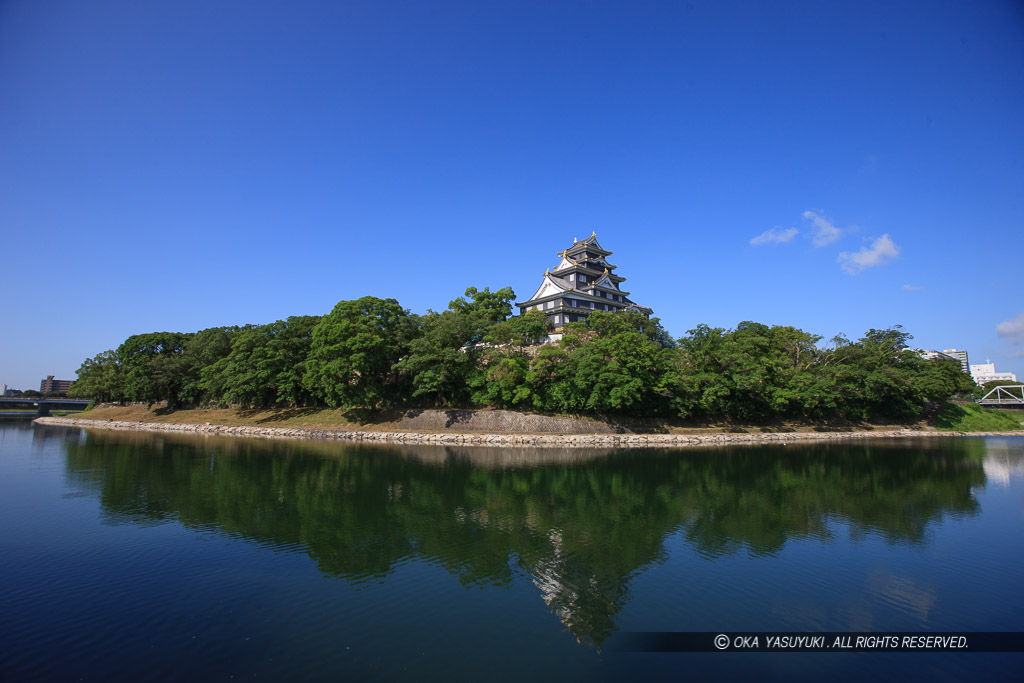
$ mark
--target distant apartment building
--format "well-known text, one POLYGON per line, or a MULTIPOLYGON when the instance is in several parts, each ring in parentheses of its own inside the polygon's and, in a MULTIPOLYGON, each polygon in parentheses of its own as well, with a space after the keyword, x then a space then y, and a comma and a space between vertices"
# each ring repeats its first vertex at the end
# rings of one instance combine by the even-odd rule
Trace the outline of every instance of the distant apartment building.
POLYGON ((41 381, 40 388, 41 393, 67 392, 71 387, 74 382, 73 380, 58 380, 53 378, 55 377, 51 375, 41 381))
POLYGON ((960 363, 962 371, 966 374, 971 374, 969 364, 967 351, 954 349, 946 349, 942 351, 930 350, 919 350, 918 353, 921 357, 927 360, 942 358, 950 358, 955 360, 960 363))
POLYGON ((958 350, 954 348, 952 349, 946 349, 941 352, 949 357, 956 359, 961 363, 961 368, 964 373, 969 373, 969 365, 968 354, 966 350, 958 350))
POLYGON ((983 385, 988 382, 997 381, 1004 381, 1017 382, 1016 374, 1007 372, 1002 373, 996 372, 994 364, 990 362, 983 364, 970 365, 970 373, 975 382, 979 385, 983 385))

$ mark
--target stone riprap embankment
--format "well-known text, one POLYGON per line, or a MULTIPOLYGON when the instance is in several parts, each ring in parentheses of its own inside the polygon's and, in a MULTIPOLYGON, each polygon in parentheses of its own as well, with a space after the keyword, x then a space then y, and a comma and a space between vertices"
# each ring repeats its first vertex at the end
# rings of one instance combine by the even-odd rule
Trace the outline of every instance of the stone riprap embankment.
POLYGON ((502 410, 449 410, 430 409, 406 411, 396 426, 399 432, 431 432, 442 431, 464 433, 564 434, 596 434, 613 433, 617 431, 604 422, 538 415, 502 410))
POLYGON ((930 431, 905 429, 882 431, 823 432, 680 434, 551 434, 467 433, 454 432, 440 433, 333 430, 201 424, 151 423, 74 418, 45 417, 34 420, 38 424, 111 430, 163 432, 267 438, 334 440, 352 442, 471 446, 592 447, 668 447, 737 444, 783 443, 888 438, 969 436, 1024 436, 1024 432, 972 432, 930 431))

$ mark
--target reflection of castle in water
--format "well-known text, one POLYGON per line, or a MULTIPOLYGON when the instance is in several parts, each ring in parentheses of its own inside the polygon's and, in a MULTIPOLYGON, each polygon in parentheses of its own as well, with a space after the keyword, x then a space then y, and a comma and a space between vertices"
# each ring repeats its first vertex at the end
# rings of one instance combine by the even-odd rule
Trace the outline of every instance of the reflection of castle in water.
POLYGON ((628 580, 626 576, 601 577, 592 573, 592 568, 588 563, 578 560, 563 547, 562 537, 559 531, 552 529, 547 536, 552 548, 550 556, 522 568, 528 572, 534 585, 540 590, 542 599, 578 641, 600 644, 616 630, 614 618, 628 598, 628 580))
POLYGON ((68 479, 81 488, 97 492, 109 522, 127 524, 178 522, 189 528, 218 529, 278 548, 308 553, 323 573, 359 583, 370 577, 384 577, 412 558, 443 566, 465 585, 510 585, 517 571, 525 572, 544 602, 577 639, 598 645, 615 632, 617 615, 629 599, 631 577, 665 557, 664 540, 674 533, 706 559, 744 552, 755 555, 776 553, 793 539, 826 539, 835 534, 837 520, 854 533, 872 532, 895 544, 927 544, 927 526, 950 514, 974 514, 979 506, 970 491, 985 482, 983 442, 930 442, 927 447, 908 449, 887 444, 670 451, 566 452, 499 449, 469 459, 458 449, 372 446, 191 437, 179 435, 92 432, 87 439, 66 440, 68 479))

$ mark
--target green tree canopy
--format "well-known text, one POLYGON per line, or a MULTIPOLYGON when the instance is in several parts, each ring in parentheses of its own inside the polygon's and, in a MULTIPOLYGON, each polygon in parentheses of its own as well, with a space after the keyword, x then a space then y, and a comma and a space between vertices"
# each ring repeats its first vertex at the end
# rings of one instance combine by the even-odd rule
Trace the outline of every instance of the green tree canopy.
POLYGON ((505 287, 492 293, 487 286, 481 291, 474 287, 469 287, 465 292, 465 297, 458 297, 450 302, 448 309, 453 312, 466 315, 478 315, 482 324, 485 326, 504 321, 511 315, 515 294, 511 287, 505 287))
POLYGON ((175 332, 156 332, 130 336, 117 350, 117 355, 124 370, 125 396, 128 400, 153 403, 165 399, 171 407, 178 405, 181 390, 185 383, 187 362, 183 357, 186 346, 193 335, 175 332))
POLYGON ((86 359, 76 372, 77 379, 68 392, 69 397, 88 398, 102 402, 122 401, 124 397, 124 379, 121 365, 116 351, 108 350, 90 359, 86 359))
POLYGON ((353 301, 342 301, 313 328, 310 352, 303 382, 312 395, 331 406, 354 410, 379 408, 394 398, 396 378, 392 368, 408 350, 408 344, 414 333, 413 320, 395 299, 382 299, 367 296, 353 301))
POLYGON ((238 334, 241 328, 237 327, 218 327, 201 330, 190 337, 183 350, 180 365, 182 380, 178 400, 182 405, 195 405, 210 400, 216 401, 219 397, 210 395, 201 375, 205 369, 215 365, 218 361, 229 354, 233 337, 238 334))
POLYGON ((522 315, 513 317, 506 321, 496 323, 489 328, 483 340, 486 346, 478 359, 477 370, 469 378, 473 404, 507 407, 528 406, 532 404, 533 392, 527 381, 532 355, 528 349, 537 345, 548 333, 547 317, 542 311, 532 310, 522 315))
POLYGON ((537 354, 526 379, 532 390, 534 405, 545 410, 565 412, 601 412, 625 414, 665 414, 674 403, 678 381, 670 338, 663 331, 657 319, 650 320, 635 311, 616 315, 606 312, 594 312, 583 323, 571 323, 565 327, 557 348, 544 347, 537 354))
POLYGON ((303 383, 307 360, 311 347, 313 330, 320 320, 320 316, 294 316, 270 324, 241 330, 234 335, 228 354, 203 370, 203 385, 219 402, 247 407, 267 408, 276 405, 298 406, 313 403, 313 396, 303 383))
POLYGON ((968 396, 979 391, 954 360, 924 360, 908 348, 912 336, 901 328, 871 329, 854 342, 839 334, 823 345, 821 337, 793 327, 742 321, 733 330, 699 325, 675 341, 657 321, 635 312, 594 312, 583 322, 565 324, 558 343, 543 343, 550 331, 548 318, 541 310, 510 317, 515 295, 509 286, 495 291, 470 287, 444 311, 412 316, 394 300, 372 297, 340 302, 328 316, 296 316, 261 326, 211 328, 194 333, 160 332, 130 336, 119 348, 83 362, 73 394, 106 400, 167 401, 170 406, 215 402, 252 407, 327 405, 365 414, 386 406, 408 405, 526 407, 548 412, 678 416, 704 420, 768 421, 778 419, 901 419, 915 417, 955 395, 968 396))
POLYGON ((420 336, 411 341, 408 355, 394 369, 411 379, 414 397, 431 397, 435 405, 442 406, 455 402, 465 403, 469 397, 469 386, 478 366, 478 359, 482 350, 478 346, 495 326, 509 326, 506 320, 511 313, 514 294, 511 288, 505 287, 493 293, 487 288, 481 291, 472 286, 465 291, 465 298, 459 297, 450 302, 448 310, 440 313, 430 312, 420 320, 420 336))

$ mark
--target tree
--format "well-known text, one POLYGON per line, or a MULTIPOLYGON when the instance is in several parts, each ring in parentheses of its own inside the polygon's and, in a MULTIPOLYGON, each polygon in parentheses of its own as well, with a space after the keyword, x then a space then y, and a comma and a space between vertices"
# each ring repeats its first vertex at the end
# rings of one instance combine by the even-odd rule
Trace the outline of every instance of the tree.
POLYGON ((320 316, 295 316, 266 325, 244 329, 233 336, 229 354, 203 371, 203 384, 211 393, 215 392, 220 402, 251 408, 266 408, 276 405, 305 405, 314 401, 312 395, 303 383, 307 359, 311 346, 313 330, 320 320, 320 316))
POLYGON ((934 404, 942 403, 956 395, 971 397, 977 386, 969 374, 962 372, 962 367, 959 361, 951 358, 937 358, 927 360, 917 357, 909 368, 912 375, 911 381, 918 394, 919 402, 927 401, 934 404))
POLYGON ((745 320, 732 331, 700 325, 679 341, 683 413, 691 412, 706 418, 728 418, 755 422, 793 415, 816 419, 841 415, 855 420, 870 417, 905 417, 919 413, 927 398, 951 392, 957 378, 947 376, 945 366, 923 365, 921 359, 906 348, 911 336, 899 327, 868 331, 862 339, 852 343, 841 335, 834 337, 830 347, 818 348, 820 337, 789 326, 771 326, 745 320))
POLYGON ((816 401, 820 397, 820 393, 814 382, 816 365, 818 360, 819 351, 818 347, 821 337, 790 326, 771 326, 769 333, 771 338, 770 345, 773 354, 772 371, 772 384, 768 387, 766 396, 770 410, 776 415, 808 416, 808 404, 816 401))
MULTIPOLYGON (((965 395, 969 394, 972 398, 979 399, 994 389, 1001 386, 1021 386, 1024 382, 1017 380, 996 380, 985 382, 983 386, 979 386, 970 378, 971 385, 969 392, 962 389, 958 392, 965 395)), ((969 378, 961 371, 960 376, 969 378)))
POLYGON ((723 334, 717 357, 722 382, 728 391, 728 398, 722 407, 725 416, 744 421, 761 421, 802 412, 806 378, 815 361, 819 337, 788 326, 770 326, 751 321, 743 321, 735 329, 723 334))
POLYGON ((220 401, 220 395, 212 395, 203 380, 203 371, 213 366, 230 353, 232 340, 242 328, 235 326, 204 329, 192 335, 185 345, 179 366, 181 374, 181 386, 178 397, 178 403, 185 405, 195 405, 208 401, 220 401))
POLYGON ((414 397, 431 396, 435 405, 442 406, 455 402, 465 402, 469 398, 468 389, 483 350, 479 346, 495 326, 511 326, 505 321, 511 313, 514 291, 507 286, 491 294, 489 287, 481 291, 471 286, 465 293, 466 298, 459 297, 450 302, 447 310, 440 313, 430 312, 421 319, 420 335, 411 341, 409 353, 394 369, 411 380, 414 397))
POLYGON ((532 390, 536 407, 562 412, 583 412, 631 414, 665 414, 675 405, 678 380, 670 346, 671 342, 656 319, 650 320, 635 311, 616 315, 606 312, 593 312, 585 322, 567 324, 557 348, 545 347, 538 352, 526 379, 532 390))
POLYGON ((469 345, 478 334, 480 319, 476 314, 450 311, 432 312, 421 318, 421 335, 410 342, 409 353, 394 366, 395 370, 411 380, 414 396, 432 396, 436 406, 443 406, 463 397, 469 377, 476 365, 477 350, 469 345))
POLYGON ((149 402, 166 401, 172 407, 178 405, 180 392, 185 380, 183 356, 186 345, 192 336, 191 334, 167 332, 158 332, 130 336, 117 350, 117 355, 124 369, 124 383, 125 396, 128 400, 149 402))
POLYGON ((511 287, 505 287, 492 293, 486 286, 481 292, 474 287, 470 287, 465 292, 465 297, 469 297, 469 301, 462 297, 458 297, 449 303, 448 311, 469 316, 476 316, 482 328, 478 333, 481 338, 485 329, 492 324, 505 321, 512 314, 512 303, 515 298, 515 294, 511 287))
POLYGON ((548 333, 548 320, 546 315, 538 310, 531 310, 519 316, 512 317, 508 322, 513 336, 511 340, 514 345, 522 346, 538 344, 548 333))
POLYGON ((870 329, 857 342, 837 348, 836 355, 838 359, 836 379, 843 397, 840 409, 846 417, 858 419, 877 417, 906 417, 916 414, 921 408, 921 402, 909 381, 908 370, 912 370, 915 360, 921 359, 906 346, 913 338, 898 325, 888 329, 870 329))
POLYGON ((682 399, 679 414, 683 417, 693 414, 707 418, 724 416, 727 412, 727 400, 731 392, 722 369, 725 351, 725 330, 721 328, 712 328, 704 323, 688 331, 687 336, 680 338, 678 342, 682 399))
POLYGON ((90 359, 86 359, 76 373, 78 377, 68 392, 69 397, 89 398, 99 402, 124 401, 124 383, 122 369, 116 351, 108 350, 90 359))
POLYGON ((314 396, 331 406, 360 411, 378 408, 394 398, 396 377, 391 369, 408 350, 408 343, 414 333, 413 320, 395 299, 381 299, 369 296, 353 301, 342 301, 313 328, 310 352, 303 381, 304 386, 314 396))
POLYGON ((547 317, 542 311, 532 310, 522 315, 513 317, 506 321, 496 323, 489 328, 483 340, 486 347, 477 359, 478 371, 470 376, 469 383, 472 390, 472 400, 474 404, 509 407, 532 404, 533 393, 527 380, 530 368, 531 356, 527 348, 540 342, 548 333, 547 317))
POLYGON ((293 316, 286 319, 283 324, 279 320, 272 345, 275 361, 278 367, 275 378, 277 403, 295 406, 312 404, 315 399, 304 383, 308 358, 312 347, 313 331, 321 320, 322 316, 293 316))

